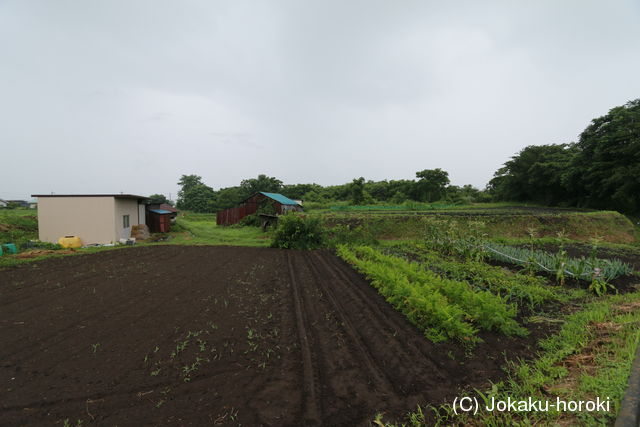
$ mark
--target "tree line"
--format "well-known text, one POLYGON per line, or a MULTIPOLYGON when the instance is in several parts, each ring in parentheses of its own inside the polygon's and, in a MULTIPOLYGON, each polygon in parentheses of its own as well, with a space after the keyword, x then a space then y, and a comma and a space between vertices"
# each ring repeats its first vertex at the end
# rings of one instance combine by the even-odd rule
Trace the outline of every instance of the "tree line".
POLYGON ((259 191, 280 193, 290 198, 323 204, 344 201, 357 205, 381 203, 400 204, 410 201, 462 203, 500 201, 528 202, 552 206, 581 207, 616 210, 630 214, 640 214, 640 98, 609 110, 606 115, 593 119, 587 128, 580 134, 578 142, 532 146, 527 146, 503 165, 483 191, 467 184, 461 187, 450 184, 448 172, 441 169, 427 169, 416 172, 415 179, 373 181, 360 177, 342 185, 324 186, 315 183, 285 185, 279 178, 262 175, 240 181, 240 185, 215 190, 203 182, 199 175, 182 175, 179 181, 177 208, 198 212, 214 212, 234 206, 259 191))
POLYGON ((255 178, 242 180, 239 186, 223 188, 217 191, 203 182, 199 175, 182 175, 178 183, 179 187, 177 208, 198 212, 213 212, 235 206, 257 192, 272 192, 282 194, 292 199, 323 204, 345 201, 355 205, 382 203, 401 204, 407 201, 424 202, 447 201, 453 203, 468 203, 477 201, 488 200, 484 193, 470 185, 461 187, 450 184, 448 173, 441 169, 427 169, 416 173, 416 180, 398 180, 368 181, 363 177, 355 178, 352 182, 333 186, 323 186, 314 183, 285 185, 280 179, 262 174, 255 178))
POLYGON ((551 206, 565 206, 615 210, 629 214, 640 214, 640 98, 610 110, 606 115, 593 119, 587 128, 581 133, 577 142, 526 147, 508 161, 496 172, 486 188, 494 200, 507 201, 533 202, 551 206))

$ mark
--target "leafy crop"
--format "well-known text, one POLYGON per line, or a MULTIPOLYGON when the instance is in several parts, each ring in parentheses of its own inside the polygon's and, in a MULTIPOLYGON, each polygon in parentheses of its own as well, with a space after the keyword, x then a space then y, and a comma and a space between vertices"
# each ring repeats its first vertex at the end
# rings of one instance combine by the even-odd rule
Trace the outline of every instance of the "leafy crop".
POLYGON ((443 256, 435 251, 427 249, 425 245, 404 243, 395 245, 387 249, 388 253, 417 261, 427 268, 450 279, 467 282, 476 290, 486 290, 505 298, 510 302, 526 305, 532 308, 536 307, 547 301, 556 300, 563 298, 555 289, 545 285, 545 279, 539 277, 513 273, 499 267, 492 266, 480 261, 471 261, 454 260, 443 256))
POLYGON ((460 223, 454 220, 431 220, 427 225, 425 231, 425 244, 428 248, 439 252, 443 254, 455 256, 467 260, 481 261, 485 256, 485 249, 482 244, 486 236, 484 233, 485 224, 480 221, 471 221, 460 223))
POLYGON ((493 259, 535 269, 541 271, 557 273, 559 266, 565 265, 563 273, 575 279, 591 281, 595 270, 599 269, 601 278, 607 281, 611 280, 623 275, 628 275, 632 273, 632 268, 627 264, 617 259, 599 259, 594 257, 586 258, 569 258, 563 253, 554 254, 541 250, 508 246, 495 243, 484 243, 485 246, 488 250, 488 256, 493 259))
POLYGON ((476 335, 478 328, 486 330, 496 330, 508 335, 524 335, 528 332, 515 321, 516 308, 506 303, 504 298, 485 291, 474 290, 467 282, 445 279, 430 271, 424 269, 418 264, 409 262, 403 259, 383 254, 367 246, 349 248, 340 245, 337 250, 340 256, 370 278, 374 287, 395 307, 406 315, 411 322, 423 330, 428 338, 436 342, 451 338, 469 341, 478 341, 476 335))

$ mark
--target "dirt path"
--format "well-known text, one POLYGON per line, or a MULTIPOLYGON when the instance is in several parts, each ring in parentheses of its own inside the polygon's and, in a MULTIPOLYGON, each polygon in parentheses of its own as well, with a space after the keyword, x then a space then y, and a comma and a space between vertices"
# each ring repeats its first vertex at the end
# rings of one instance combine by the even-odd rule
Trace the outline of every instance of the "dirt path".
POLYGON ((399 417, 419 404, 436 404, 456 396, 460 387, 481 387, 503 375, 504 357, 525 357, 534 353, 536 340, 547 331, 535 329, 528 339, 509 340, 488 333, 472 358, 456 343, 431 344, 397 312, 359 275, 329 251, 301 252, 256 248, 156 246, 47 260, 0 272, 0 385, 0 425, 12 425, 75 422, 117 425, 350 425, 367 424, 377 412, 399 417))

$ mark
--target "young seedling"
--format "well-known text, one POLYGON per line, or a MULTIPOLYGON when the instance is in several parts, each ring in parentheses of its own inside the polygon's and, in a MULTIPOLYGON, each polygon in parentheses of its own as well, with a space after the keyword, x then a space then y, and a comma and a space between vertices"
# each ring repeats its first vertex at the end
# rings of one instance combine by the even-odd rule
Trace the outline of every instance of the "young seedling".
POLYGON ((94 354, 96 353, 100 346, 100 343, 94 343, 96 344, 92 344, 92 350, 94 354))

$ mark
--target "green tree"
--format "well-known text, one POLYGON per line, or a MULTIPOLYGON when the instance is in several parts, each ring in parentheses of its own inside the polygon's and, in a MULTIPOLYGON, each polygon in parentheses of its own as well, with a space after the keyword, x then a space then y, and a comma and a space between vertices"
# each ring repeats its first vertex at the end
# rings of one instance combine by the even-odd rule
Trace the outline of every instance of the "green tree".
POLYGON ((593 119, 591 123, 581 134, 577 144, 578 152, 574 159, 568 184, 572 192, 577 195, 577 204, 584 206, 605 209, 614 209, 622 212, 635 214, 640 213, 640 98, 623 105, 613 108, 606 115, 593 119))
POLYGON ((512 201, 530 201, 548 205, 566 204, 570 196, 567 189, 566 184, 577 150, 575 144, 552 144, 537 146, 527 146, 507 162, 494 174, 494 178, 489 183, 488 188, 497 200, 512 201))
POLYGON ((530 201, 552 205, 558 204, 616 210, 630 214, 640 214, 640 98, 612 109, 606 115, 593 119, 590 124, 581 134, 577 143, 555 145, 527 146, 496 172, 486 189, 498 200, 530 201))
POLYGON ((246 179, 242 181, 240 187, 245 191, 246 197, 248 197, 258 192, 270 192, 277 193, 281 190, 283 183, 278 179, 274 177, 269 177, 263 174, 259 174, 257 178, 251 179, 246 179))
POLYGON ((243 189, 237 186, 235 187, 231 187, 220 189, 217 193, 216 208, 219 210, 226 209, 238 205, 240 202, 248 197, 243 189))
POLYGON ((364 186, 365 181, 364 177, 359 177, 361 178, 354 179, 350 185, 351 202, 355 205, 361 205, 364 201, 365 197, 364 186))
POLYGON ((177 207, 180 209, 187 209, 185 206, 185 194, 190 190, 199 185, 203 185, 202 178, 197 175, 182 175, 178 183, 181 188, 178 193, 177 207))
POLYGON ((282 187, 280 193, 292 199, 306 199, 305 195, 313 191, 315 192, 323 190, 320 185, 313 183, 315 184, 304 184, 286 185, 282 187))
POLYGON ((169 200, 162 194, 153 194, 149 196, 149 203, 152 204, 171 204, 169 200))
POLYGON ((200 184, 189 188, 183 192, 179 207, 181 209, 197 212, 214 212, 216 205, 215 193, 212 188, 204 184, 200 184))
POLYGON ((435 169, 427 169, 422 171, 416 172, 416 177, 420 179, 416 182, 417 196, 419 201, 431 202, 443 199, 446 193, 445 190, 450 181, 447 172, 439 168, 435 169))

